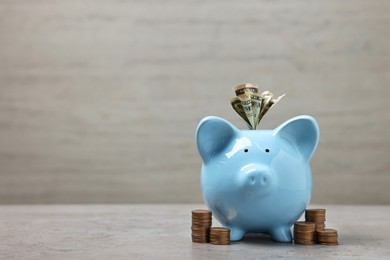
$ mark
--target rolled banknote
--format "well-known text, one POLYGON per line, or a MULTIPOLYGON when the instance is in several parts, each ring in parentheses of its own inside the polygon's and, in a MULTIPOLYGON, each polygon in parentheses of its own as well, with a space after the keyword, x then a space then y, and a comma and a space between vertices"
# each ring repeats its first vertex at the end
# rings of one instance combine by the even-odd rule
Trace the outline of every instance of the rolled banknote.
POLYGON ((251 102, 254 121, 253 129, 256 130, 258 123, 259 125, 260 119, 260 115, 262 103, 263 99, 260 94, 256 93, 250 93, 251 102))
POLYGON ((249 83, 245 83, 247 84, 242 84, 232 88, 235 92, 237 97, 238 96, 244 94, 249 91, 250 92, 254 93, 258 93, 258 85, 256 85, 249 83))
POLYGON ((250 129, 254 129, 255 128, 254 115, 252 108, 252 104, 251 97, 245 94, 242 94, 237 97, 240 99, 240 100, 247 118, 249 122, 250 128, 250 129))
POLYGON ((271 107, 280 101, 286 94, 284 94, 275 99, 272 94, 273 93, 269 94, 270 92, 263 95, 264 91, 261 95, 263 98, 264 104, 262 108, 260 113, 260 117, 259 119, 260 121, 263 117, 271 107))
POLYGON ((273 97, 273 93, 267 90, 267 91, 262 92, 260 95, 261 96, 263 100, 261 108, 261 112, 262 110, 263 112, 265 105, 266 107, 269 102, 273 97))
POLYGON ((250 121, 248 119, 244 110, 244 108, 241 103, 241 100, 237 97, 235 97, 230 100, 230 104, 231 103, 233 109, 246 121, 248 125, 250 125, 250 121))
POLYGON ((249 83, 245 83, 232 88, 235 91, 236 97, 231 99, 230 101, 233 108, 245 121, 248 125, 249 129, 255 130, 263 117, 272 106, 278 102, 283 98, 285 94, 275 99, 271 91, 265 91, 260 94, 259 93, 258 85, 256 85, 249 83))

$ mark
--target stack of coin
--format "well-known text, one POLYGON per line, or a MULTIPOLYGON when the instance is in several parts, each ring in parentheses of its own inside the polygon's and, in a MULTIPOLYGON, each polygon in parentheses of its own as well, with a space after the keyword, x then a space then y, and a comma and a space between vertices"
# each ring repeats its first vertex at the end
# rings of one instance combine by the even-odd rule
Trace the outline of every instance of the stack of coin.
POLYGON ((229 245, 230 243, 230 230, 229 228, 217 227, 212 227, 210 230, 210 243, 216 245, 229 245))
POLYGON ((307 245, 311 245, 315 244, 316 240, 316 238, 315 223, 311 222, 307 222, 299 221, 301 222, 296 222, 294 225, 294 243, 297 244, 307 245))
POLYGON ((323 230, 325 227, 325 209, 307 209, 305 212, 305 218, 307 222, 314 222, 315 224, 315 229, 318 230, 323 230))
POLYGON ((212 222, 212 216, 211 211, 207 210, 197 209, 199 210, 193 210, 192 213, 192 224, 191 228, 192 232, 192 241, 198 243, 208 243, 209 241, 209 235, 210 229, 212 222))
POLYGON ((324 229, 322 230, 317 230, 317 240, 319 244, 326 245, 338 245, 338 235, 337 230, 333 229, 324 229))

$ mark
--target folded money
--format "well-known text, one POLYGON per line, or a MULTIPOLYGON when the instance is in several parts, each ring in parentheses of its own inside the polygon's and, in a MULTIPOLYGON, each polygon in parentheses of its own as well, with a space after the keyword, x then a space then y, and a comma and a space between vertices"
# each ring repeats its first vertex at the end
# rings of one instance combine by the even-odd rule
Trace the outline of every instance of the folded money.
POLYGON ((240 116, 240 117, 244 119, 247 124, 249 129, 256 130, 257 127, 261 120, 270 108, 281 100, 285 95, 280 96, 277 98, 273 98, 273 94, 269 91, 265 91, 259 94, 259 86, 249 83, 245 83, 232 88, 235 92, 236 96, 230 100, 232 107, 240 116))

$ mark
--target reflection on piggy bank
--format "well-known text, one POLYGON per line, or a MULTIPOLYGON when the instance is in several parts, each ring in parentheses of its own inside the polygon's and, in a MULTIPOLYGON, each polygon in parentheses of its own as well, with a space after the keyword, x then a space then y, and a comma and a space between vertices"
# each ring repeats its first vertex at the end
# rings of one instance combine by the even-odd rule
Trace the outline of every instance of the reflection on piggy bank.
POLYGON ((240 130, 224 119, 210 116, 205 118, 199 123, 196 133, 197 146, 203 161, 201 177, 201 184, 202 192, 205 203, 222 225, 231 229, 231 241, 241 240, 245 233, 268 233, 274 241, 290 242, 292 238, 290 229, 293 223, 297 221, 306 208, 310 200, 312 187, 311 172, 309 162, 315 151, 319 140, 319 128, 315 119, 309 116, 298 116, 287 121, 273 130, 240 130))

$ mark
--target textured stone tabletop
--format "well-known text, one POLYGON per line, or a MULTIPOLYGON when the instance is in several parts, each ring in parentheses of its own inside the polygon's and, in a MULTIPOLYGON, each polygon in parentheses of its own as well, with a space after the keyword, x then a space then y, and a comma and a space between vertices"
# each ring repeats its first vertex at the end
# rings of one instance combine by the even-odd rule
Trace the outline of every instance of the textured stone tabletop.
MULTIPOLYGON (((305 246, 273 242, 265 235, 246 235, 242 241, 232 243, 227 246, 219 246, 208 244, 197 244, 191 242, 191 210, 197 208, 205 208, 201 205, 191 204, 141 205, 21 205, 0 206, 0 259, 7 259, 193 259, 240 259, 283 258, 291 259, 298 258, 322 258, 385 259, 390 259, 390 206, 349 206, 315 205, 310 207, 322 207, 327 209, 327 227, 337 229, 339 233, 339 246, 305 246)), ((218 226, 217 221, 213 220, 213 225, 218 226)))

